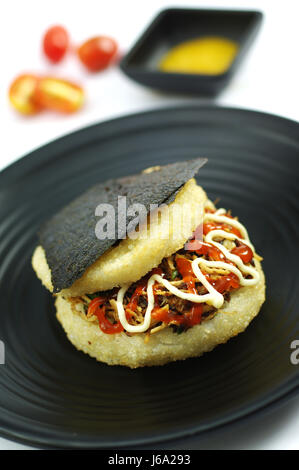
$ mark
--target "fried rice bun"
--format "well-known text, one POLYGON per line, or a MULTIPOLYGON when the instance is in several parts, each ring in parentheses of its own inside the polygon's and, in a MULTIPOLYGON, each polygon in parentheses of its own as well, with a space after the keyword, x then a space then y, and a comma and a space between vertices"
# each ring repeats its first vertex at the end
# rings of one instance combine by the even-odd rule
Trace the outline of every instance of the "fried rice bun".
MULTIPOLYGON (((138 280, 153 268, 159 265, 162 260, 183 247, 186 241, 201 221, 202 217, 202 210, 207 198, 206 194, 202 188, 196 184, 192 177, 178 192, 173 202, 168 205, 169 222, 162 218, 150 224, 150 236, 144 236, 144 231, 149 231, 149 224, 145 224, 138 234, 137 239, 126 238, 117 245, 111 248, 101 256, 84 272, 83 276, 75 281, 69 288, 61 290, 60 294, 66 297, 73 297, 85 294, 91 294, 98 291, 105 291, 125 284, 132 283, 138 280), (186 235, 185 230, 178 230, 178 226, 183 223, 180 212, 176 209, 180 206, 189 213, 190 232, 186 235)), ((53 292, 53 285, 51 277, 51 271, 48 265, 44 248, 39 245, 35 250, 32 260, 32 264, 37 276, 48 290, 53 292)))
POLYGON ((229 302, 225 302, 213 318, 208 319, 179 335, 174 333, 170 327, 151 335, 149 342, 144 341, 146 332, 127 336, 125 332, 111 335, 103 333, 97 323, 87 321, 80 312, 75 313, 70 300, 58 294, 56 301, 57 317, 72 344, 78 349, 102 362, 112 365, 123 365, 132 368, 160 365, 173 361, 200 356, 204 353, 210 351, 219 344, 227 342, 231 338, 244 331, 258 313, 265 299, 265 279, 260 263, 256 261, 256 268, 260 275, 259 282, 253 286, 242 287, 232 293, 229 302))

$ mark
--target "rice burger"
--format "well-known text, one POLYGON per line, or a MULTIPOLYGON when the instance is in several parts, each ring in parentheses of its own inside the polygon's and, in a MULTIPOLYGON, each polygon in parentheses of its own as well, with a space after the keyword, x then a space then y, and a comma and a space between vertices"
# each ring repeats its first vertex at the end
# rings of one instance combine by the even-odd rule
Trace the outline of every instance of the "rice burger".
POLYGON ((193 178, 203 163, 202 158, 149 169, 141 174, 107 181, 96 185, 65 207, 42 227, 39 234, 40 243, 33 255, 32 264, 37 275, 44 285, 55 297, 57 316, 69 339, 76 348, 107 364, 128 366, 132 368, 165 364, 169 362, 199 356, 243 331, 258 313, 265 299, 265 281, 259 258, 243 224, 225 208, 217 209, 193 178), (109 236, 103 236, 103 227, 110 229, 109 236), (103 208, 107 211, 105 217, 99 218, 103 208))

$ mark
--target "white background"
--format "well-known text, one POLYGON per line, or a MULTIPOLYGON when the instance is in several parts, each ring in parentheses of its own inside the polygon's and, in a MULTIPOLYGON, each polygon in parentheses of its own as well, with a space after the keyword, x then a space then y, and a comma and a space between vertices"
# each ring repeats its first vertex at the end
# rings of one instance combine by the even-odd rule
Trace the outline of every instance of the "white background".
MULTIPOLYGON (((45 29, 52 24, 64 24, 70 32, 74 46, 92 35, 107 34, 116 38, 123 53, 127 51, 156 13, 165 6, 192 6, 259 9, 266 14, 259 35, 238 72, 229 86, 216 100, 219 104, 253 109, 281 115, 295 120, 299 118, 298 88, 299 80, 299 2, 295 0, 270 0, 248 1, 234 0, 169 2, 161 0, 83 0, 53 0, 49 2, 34 0, 10 0, 2 4, 0 22, 1 67, 0 80, 0 169, 37 147, 57 137, 81 127, 113 117, 170 104, 191 102, 205 103, 209 101, 172 95, 165 95, 144 88, 130 81, 116 68, 92 75, 83 70, 75 56, 71 55, 59 65, 51 66, 43 57, 40 50, 40 40, 45 29), (80 112, 71 116, 60 116, 48 113, 29 118, 17 115, 9 106, 7 95, 9 84, 16 75, 25 71, 47 74, 56 74, 82 83, 87 93, 86 105, 80 112)), ((179 443, 179 448, 284 449, 299 449, 299 399, 296 398, 277 410, 233 428, 213 433, 201 440, 194 439, 179 443)), ((25 447, 0 438, 0 449, 20 449, 25 447)))

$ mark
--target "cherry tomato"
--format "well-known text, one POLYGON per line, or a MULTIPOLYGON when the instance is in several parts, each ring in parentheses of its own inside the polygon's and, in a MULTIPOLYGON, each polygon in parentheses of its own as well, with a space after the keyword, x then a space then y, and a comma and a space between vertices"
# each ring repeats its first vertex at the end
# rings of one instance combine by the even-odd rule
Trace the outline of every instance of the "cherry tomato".
POLYGON ((35 114, 40 111, 42 107, 36 99, 36 92, 39 80, 39 77, 29 74, 25 74, 17 77, 12 83, 9 90, 9 98, 10 102, 15 109, 21 113, 26 115, 30 115, 35 114))
POLYGON ((45 54, 50 61, 54 63, 61 61, 65 54, 68 48, 69 44, 69 36, 67 31, 64 27, 57 25, 58 26, 53 26, 48 29, 45 34, 43 38, 43 49, 45 54))
POLYGON ((115 40, 109 37, 103 36, 99 36, 90 39, 83 43, 78 49, 78 55, 82 63, 91 71, 97 71, 105 69, 109 65, 116 54, 118 48, 117 44, 115 40))
POLYGON ((38 83, 36 93, 36 98, 43 107, 60 112, 71 113, 76 111, 82 107, 84 100, 84 92, 82 88, 76 84, 68 81, 53 77, 43 77, 38 83))
POLYGON ((88 316, 91 316, 96 314, 97 309, 102 307, 106 300, 104 297, 96 297, 89 303, 88 310, 88 316))

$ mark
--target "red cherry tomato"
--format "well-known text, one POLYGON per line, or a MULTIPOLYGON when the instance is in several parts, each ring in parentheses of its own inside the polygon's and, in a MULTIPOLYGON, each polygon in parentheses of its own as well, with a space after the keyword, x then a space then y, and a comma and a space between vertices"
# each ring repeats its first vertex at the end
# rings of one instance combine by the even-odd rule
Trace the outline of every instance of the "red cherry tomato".
POLYGON ((36 91, 36 100, 44 107, 56 111, 68 113, 74 112, 81 108, 84 102, 84 92, 82 88, 76 84, 68 81, 53 77, 42 77, 38 83, 36 91))
POLYGON ((110 64, 112 60, 115 56, 118 48, 117 44, 115 40, 109 37, 103 36, 99 36, 90 39, 83 43, 78 49, 78 55, 82 63, 86 66, 88 70, 93 71, 97 71, 105 69, 110 64))
POLYGON ((69 36, 67 31, 64 27, 60 26, 51 26, 46 32, 43 39, 43 49, 45 54, 51 62, 56 63, 62 60, 66 52, 69 45, 69 36))
POLYGON ((39 80, 39 77, 29 74, 25 74, 17 77, 12 83, 9 90, 9 98, 10 102, 14 108, 22 114, 29 115, 35 114, 40 111, 42 107, 36 99, 36 92, 39 80))

